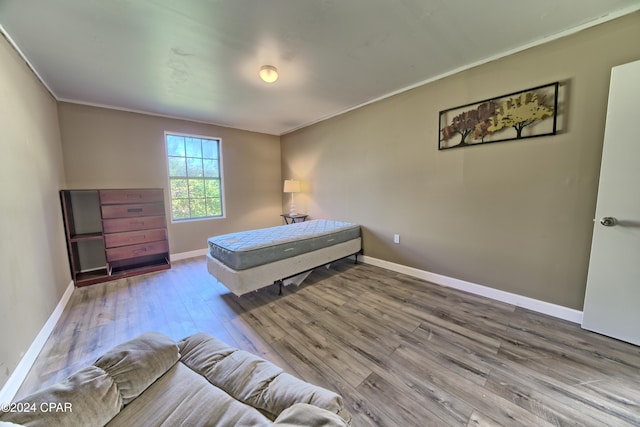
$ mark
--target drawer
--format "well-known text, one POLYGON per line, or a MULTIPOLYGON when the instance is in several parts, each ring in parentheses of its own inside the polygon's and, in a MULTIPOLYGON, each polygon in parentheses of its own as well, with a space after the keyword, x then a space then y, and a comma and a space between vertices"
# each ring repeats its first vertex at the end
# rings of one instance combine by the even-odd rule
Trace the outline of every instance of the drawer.
POLYGON ((124 189, 122 190, 100 190, 99 193, 100 203, 105 204, 141 203, 158 202, 163 202, 164 198, 164 193, 163 189, 124 189))
POLYGON ((162 228, 166 227, 166 220, 164 216, 152 216, 148 217, 138 217, 114 219, 107 219, 103 220, 103 231, 105 234, 139 230, 145 230, 157 228, 162 228))
POLYGON ((106 257, 108 262, 123 260, 157 254, 164 253, 168 253, 169 249, 168 245, 168 241, 164 241, 156 242, 106 249, 106 257))
POLYGON ((160 216, 165 214, 164 205, 163 203, 149 203, 147 204, 134 204, 112 205, 105 205, 101 206, 102 214, 103 219, 133 217, 156 216, 160 216))
POLYGON ((108 248, 124 246, 159 241, 166 240, 167 236, 166 229, 150 229, 152 230, 135 231, 109 234, 105 234, 104 237, 105 247, 108 248))

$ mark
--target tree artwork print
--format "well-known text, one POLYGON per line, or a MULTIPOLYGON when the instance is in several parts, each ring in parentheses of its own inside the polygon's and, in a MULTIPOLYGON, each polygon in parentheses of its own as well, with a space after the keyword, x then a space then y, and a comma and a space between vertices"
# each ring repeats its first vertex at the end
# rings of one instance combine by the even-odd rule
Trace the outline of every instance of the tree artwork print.
POLYGON ((556 126, 558 95, 558 82, 551 84, 534 88, 500 97, 446 110, 440 112, 440 127, 439 150, 486 143, 556 134, 556 126))

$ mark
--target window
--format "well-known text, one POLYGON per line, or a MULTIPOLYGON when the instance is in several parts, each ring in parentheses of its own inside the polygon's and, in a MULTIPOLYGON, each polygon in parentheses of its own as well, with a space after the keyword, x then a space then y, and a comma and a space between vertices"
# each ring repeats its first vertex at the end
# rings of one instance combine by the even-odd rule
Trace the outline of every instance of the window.
POLYGON ((223 217, 222 188, 220 154, 220 139, 165 133, 166 141, 171 202, 172 221, 218 217, 223 217))

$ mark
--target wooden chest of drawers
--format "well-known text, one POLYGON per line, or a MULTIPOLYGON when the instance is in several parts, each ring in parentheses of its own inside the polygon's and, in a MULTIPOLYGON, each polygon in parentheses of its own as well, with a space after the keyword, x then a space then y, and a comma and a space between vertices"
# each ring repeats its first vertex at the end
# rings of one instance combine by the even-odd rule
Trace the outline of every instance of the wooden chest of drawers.
POLYGON ((170 268, 168 235, 166 225, 164 198, 164 191, 160 189, 110 189, 106 190, 61 190, 61 196, 73 279, 77 286, 81 286, 170 268))

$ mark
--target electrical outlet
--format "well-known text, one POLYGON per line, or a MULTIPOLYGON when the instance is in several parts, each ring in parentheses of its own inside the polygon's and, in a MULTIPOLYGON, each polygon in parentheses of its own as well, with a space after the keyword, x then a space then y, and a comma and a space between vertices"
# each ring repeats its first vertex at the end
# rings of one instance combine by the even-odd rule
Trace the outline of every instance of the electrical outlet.
POLYGON ((393 241, 395 244, 399 244, 400 242, 400 235, 398 234, 394 234, 393 241))

